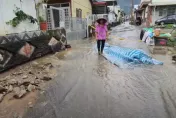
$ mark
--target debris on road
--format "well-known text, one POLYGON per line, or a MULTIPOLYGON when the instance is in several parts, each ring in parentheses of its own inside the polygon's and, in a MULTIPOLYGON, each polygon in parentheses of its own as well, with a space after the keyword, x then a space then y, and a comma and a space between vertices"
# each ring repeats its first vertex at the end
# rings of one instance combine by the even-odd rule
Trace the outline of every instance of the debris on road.
POLYGON ((8 88, 8 92, 12 92, 13 90, 13 86, 11 84, 8 88))
POLYGON ((20 91, 20 87, 16 87, 13 89, 14 95, 14 97, 19 97, 20 91))
POLYGON ((42 79, 42 80, 47 81, 53 80, 52 79, 52 78, 48 76, 44 76, 42 79))
MULTIPOLYGON (((29 76, 25 75, 21 78, 23 79, 27 79, 28 77, 29 76)), ((31 70, 29 73, 30 75, 31 70)))
POLYGON ((15 87, 13 91, 14 91, 14 98, 18 98, 17 99, 21 98, 27 94, 27 92, 25 88, 25 86, 20 86, 22 87, 15 87))
POLYGON ((67 49, 71 48, 71 45, 67 44, 68 45, 65 45, 66 50, 67 49))
POLYGON ((0 85, 0 93, 2 93, 7 91, 5 87, 4 89, 4 87, 0 85))
POLYGON ((29 108, 33 108, 33 103, 31 102, 29 102, 28 105, 29 108))
POLYGON ((21 72, 17 72, 13 73, 13 75, 20 75, 24 73, 21 72))
POLYGON ((119 38, 119 40, 124 40, 126 38, 119 38))
POLYGON ((135 30, 135 27, 131 26, 126 27, 128 26, 123 27, 125 26, 122 27, 114 28, 112 32, 113 33, 122 32, 131 31, 135 30))
POLYGON ((17 70, 17 71, 9 73, 7 76, 3 77, 0 80, 0 101, 1 103, 6 94, 8 94, 12 93, 14 98, 19 99, 23 98, 26 94, 30 92, 34 92, 36 90, 43 90, 43 85, 48 81, 52 80, 55 75, 51 72, 54 68, 53 64, 49 62, 50 63, 46 62, 41 64, 35 61, 33 62, 31 62, 28 66, 22 67, 18 67, 21 68, 17 70))
POLYGON ((149 46, 151 47, 148 47, 150 52, 153 54, 164 54, 164 56, 167 52, 167 47, 153 46, 149 46))
POLYGON ((0 101, 1 103, 4 97, 4 94, 0 94, 0 101))
POLYGON ((13 85, 17 84, 17 80, 13 79, 9 79, 6 83, 10 85, 13 85))
POLYGON ((13 118, 21 118, 23 117, 18 114, 16 112, 13 116, 13 118))
POLYGON ((176 55, 172 56, 172 60, 175 64, 176 62, 176 55))
POLYGON ((27 88, 28 91, 30 92, 35 90, 36 88, 34 85, 30 84, 27 88))

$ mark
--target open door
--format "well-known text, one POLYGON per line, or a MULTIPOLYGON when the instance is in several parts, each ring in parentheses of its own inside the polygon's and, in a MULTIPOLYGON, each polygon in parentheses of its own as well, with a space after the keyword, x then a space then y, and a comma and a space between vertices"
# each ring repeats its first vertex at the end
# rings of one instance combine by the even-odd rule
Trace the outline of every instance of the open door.
POLYGON ((47 18, 48 28, 49 30, 54 29, 56 29, 60 27, 64 27, 65 29, 65 13, 63 9, 62 8, 58 8, 50 6, 51 7, 47 9, 47 18))

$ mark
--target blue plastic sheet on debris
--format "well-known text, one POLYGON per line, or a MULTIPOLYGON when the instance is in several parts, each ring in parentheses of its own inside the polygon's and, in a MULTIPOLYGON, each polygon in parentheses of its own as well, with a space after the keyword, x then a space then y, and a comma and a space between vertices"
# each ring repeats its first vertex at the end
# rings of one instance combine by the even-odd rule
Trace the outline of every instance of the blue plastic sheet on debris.
POLYGON ((121 68, 126 68, 133 67, 137 65, 163 65, 163 62, 156 60, 149 56, 144 52, 141 50, 133 49, 129 48, 125 48, 117 46, 113 46, 113 45, 106 44, 104 49, 104 53, 103 56, 112 63, 116 65, 121 68))

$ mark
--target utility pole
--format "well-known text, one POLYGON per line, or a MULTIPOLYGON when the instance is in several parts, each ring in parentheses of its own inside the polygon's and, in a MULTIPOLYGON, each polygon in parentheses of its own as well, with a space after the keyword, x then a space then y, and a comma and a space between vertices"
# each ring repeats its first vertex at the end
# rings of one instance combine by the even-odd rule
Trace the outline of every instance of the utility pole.
POLYGON ((132 4, 131 9, 131 22, 133 25, 134 21, 133 11, 134 5, 134 0, 131 0, 131 6, 132 4))
POLYGON ((113 11, 115 11, 115 1, 113 1, 113 11))

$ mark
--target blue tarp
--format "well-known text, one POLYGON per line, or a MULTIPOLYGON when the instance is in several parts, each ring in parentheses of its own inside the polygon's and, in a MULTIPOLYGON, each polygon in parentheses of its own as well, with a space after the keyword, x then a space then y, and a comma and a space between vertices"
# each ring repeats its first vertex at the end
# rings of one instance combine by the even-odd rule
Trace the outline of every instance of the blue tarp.
POLYGON ((106 44, 104 51, 104 52, 103 56, 108 60, 114 64, 120 67, 120 68, 124 68, 133 67, 137 65, 163 65, 163 62, 158 61, 149 56, 144 52, 141 50, 133 49, 129 48, 125 48, 117 46, 113 46, 108 44, 106 44))

